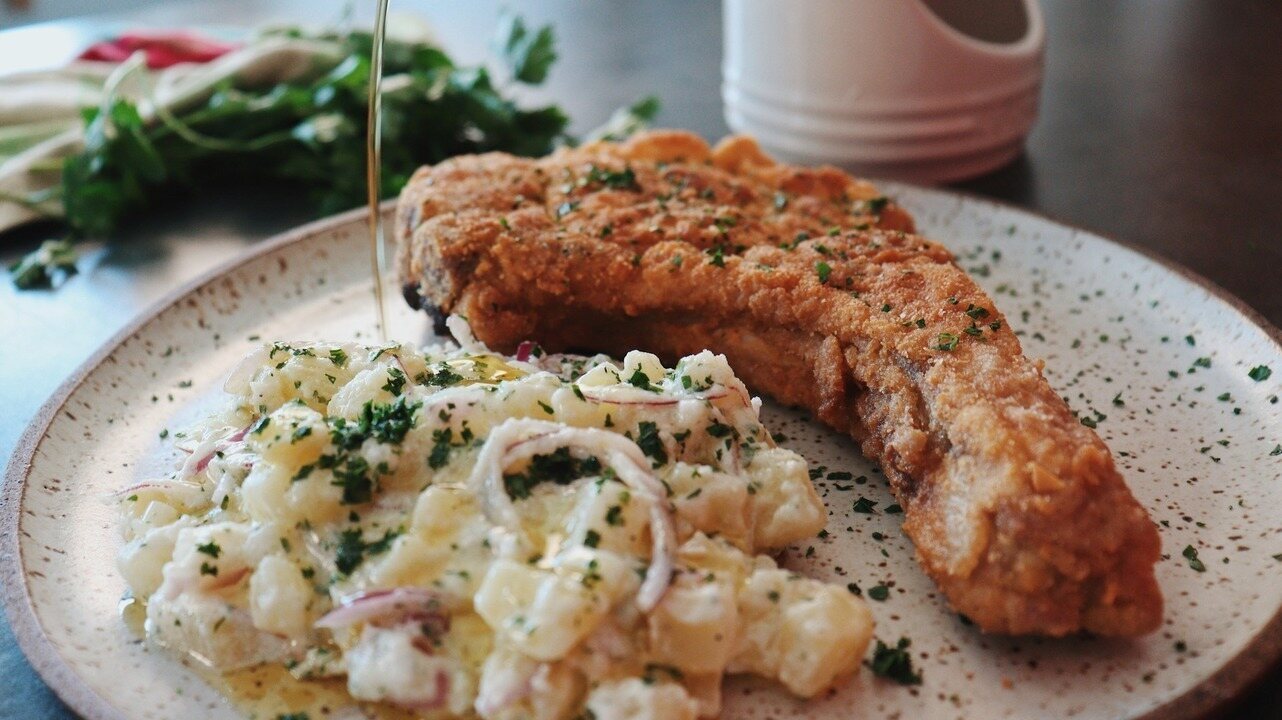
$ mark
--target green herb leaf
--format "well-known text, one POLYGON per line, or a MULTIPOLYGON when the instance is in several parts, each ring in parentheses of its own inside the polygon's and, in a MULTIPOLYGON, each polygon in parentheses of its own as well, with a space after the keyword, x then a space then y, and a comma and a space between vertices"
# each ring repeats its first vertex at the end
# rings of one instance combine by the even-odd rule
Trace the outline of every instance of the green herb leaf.
POLYGON ((818 279, 821 284, 825 284, 830 276, 832 269, 828 263, 821 261, 815 264, 815 269, 818 279))
POLYGON ((631 385, 644 390, 658 393, 660 389, 651 383, 649 376, 638 366, 626 381, 631 385))
POLYGON ((1268 379, 1272 374, 1271 367, 1260 365, 1251 368, 1248 373, 1248 377, 1254 381, 1261 382, 1268 379))
POLYGON ((363 562, 367 555, 375 555, 387 551, 396 537, 400 535, 400 531, 388 530, 380 539, 370 542, 364 542, 362 531, 358 528, 349 528, 341 532, 336 550, 335 564, 340 573, 348 576, 363 562))
POLYGON ((652 465, 656 468, 668 462, 668 457, 658 430, 656 423, 648 421, 641 421, 638 426, 638 435, 635 441, 645 455, 652 458, 652 465))
POLYGON ((552 482, 558 485, 566 485, 582 477, 599 474, 602 470, 601 462, 595 457, 578 458, 572 455, 568 447, 560 447, 552 453, 533 455, 524 473, 505 475, 503 479, 508 495, 515 500, 528 498, 535 486, 545 482, 552 482))
POLYGON ((67 240, 46 240, 36 249, 9 266, 11 280, 18 289, 23 290, 50 288, 62 283, 68 277, 76 273, 76 252, 67 240))
POLYGON ((872 659, 868 665, 875 675, 892 680, 902 685, 919 685, 922 681, 922 674, 913 670, 911 656, 907 650, 911 644, 909 638, 901 637, 895 647, 888 646, 879 639, 877 640, 872 659))
POLYGON ((1206 568, 1203 562, 1199 559, 1197 550, 1191 545, 1187 545, 1182 554, 1188 562, 1189 567, 1198 572, 1205 572, 1206 568))
POLYGON ((587 140, 592 141, 598 140, 615 141, 620 141, 649 126, 657 115, 661 107, 659 99, 653 96, 648 96, 628 106, 615 111, 609 119, 604 124, 587 135, 587 140))
POLYGON ((520 17, 510 13, 504 13, 499 19, 498 31, 494 40, 495 49, 505 61, 513 78, 521 82, 532 84, 542 83, 546 78, 551 66, 558 57, 555 50, 553 32, 550 26, 545 26, 535 31, 530 31, 520 17))
MULTIPOLYGON (((106 109, 85 112, 84 150, 64 161, 61 190, 66 220, 74 236, 108 236, 128 215, 177 192, 220 182, 260 179, 290 182, 313 197, 319 215, 363 205, 366 195, 364 146, 372 38, 369 32, 318 35, 290 27, 266 35, 309 39, 319 46, 312 68, 283 83, 260 86, 227 82, 202 101, 145 123, 132 101, 118 96, 106 109)), ((381 186, 386 198, 396 196, 417 167, 460 154, 500 150, 523 156, 544 155, 565 138, 566 116, 557 106, 523 108, 493 83, 485 67, 458 67, 437 48, 422 42, 390 39, 385 48, 385 75, 398 77, 383 97, 383 143, 399 151, 383 156, 381 186)), ((556 56, 551 28, 530 29, 514 16, 503 22, 497 48, 517 81, 532 83, 543 80, 556 56)))
POLYGON ((853 503, 853 511, 857 513, 868 514, 874 514, 874 509, 877 504, 877 502, 867 499, 866 497, 861 496, 853 503))

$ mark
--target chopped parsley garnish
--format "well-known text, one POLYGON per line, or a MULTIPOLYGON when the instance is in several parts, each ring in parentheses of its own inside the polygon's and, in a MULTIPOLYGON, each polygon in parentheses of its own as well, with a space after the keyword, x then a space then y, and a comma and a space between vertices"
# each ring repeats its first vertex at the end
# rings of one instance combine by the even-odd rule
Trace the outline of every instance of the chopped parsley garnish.
POLYGON ((396 444, 402 442, 407 432, 416 425, 415 414, 421 404, 417 402, 409 403, 403 396, 397 398, 394 402, 375 404, 371 401, 364 404, 358 417, 354 423, 340 417, 327 419, 330 430, 332 443, 341 450, 353 450, 359 448, 365 440, 371 437, 381 443, 388 444, 396 444))
POLYGON ((619 505, 612 505, 607 510, 605 517, 607 524, 614 526, 619 526, 623 524, 622 511, 622 507, 619 505))
POLYGON ((718 267, 725 267, 724 252, 724 247, 718 244, 704 251, 709 257, 708 264, 718 267))
POLYGON ((370 542, 365 542, 361 531, 358 527, 341 531, 336 553, 335 564, 340 573, 344 575, 350 575, 364 560, 366 556, 379 554, 388 550, 396 537, 401 533, 389 529, 380 539, 370 542))
POLYGON ((911 655, 907 650, 912 643, 907 637, 901 637, 896 646, 892 648, 878 639, 874 651, 873 658, 868 662, 868 666, 875 675, 892 680, 902 685, 917 685, 922 683, 922 673, 913 671, 911 655))
POLYGON ((965 309, 965 314, 974 320, 981 320, 989 315, 989 311, 985 308, 971 304, 965 309))
MULTIPOLYGON (((402 442, 406 434, 415 424, 415 414, 421 403, 407 403, 403 395, 392 403, 380 404, 365 402, 358 417, 354 422, 340 417, 327 418, 331 441, 337 450, 335 454, 322 455, 316 464, 321 468, 331 470, 334 477, 333 485, 343 488, 342 500, 343 504, 359 504, 372 500, 373 486, 371 471, 380 475, 390 471, 384 462, 372 469, 364 457, 354 454, 369 438, 384 444, 396 444, 402 442)), ((310 464, 300 469, 293 480, 305 479, 312 471, 310 464)))
POLYGON ((882 196, 871 198, 865 200, 857 201, 855 209, 855 213, 864 213, 874 215, 880 215, 881 213, 889 203, 889 198, 882 196))
POLYGON ((558 485, 566 485, 582 477, 595 475, 601 472, 602 466, 599 460, 594 457, 579 458, 572 455, 568 447, 561 447, 551 453, 533 455, 524 473, 504 475, 503 479, 506 491, 513 500, 520 500, 530 497, 532 489, 541 483, 550 481, 558 485))
POLYGON ((638 366, 631 376, 626 380, 629 384, 644 390, 658 393, 660 389, 651 383, 649 376, 638 366))
POLYGON ((831 266, 825 262, 821 261, 815 264, 815 269, 818 279, 821 284, 826 284, 832 271, 831 266))
POLYGON ((310 720, 308 712, 299 712, 284 714, 278 714, 275 720, 310 720))
POLYGON ((866 514, 873 514, 877 502, 869 500, 865 497, 861 496, 853 503, 853 511, 857 513, 866 514))
POLYGON ((939 333, 937 340, 937 344, 934 348, 943 351, 952 351, 957 347, 959 339, 958 336, 952 333, 939 333))
POLYGON ((434 430, 432 435, 433 445, 427 461, 430 468, 435 470, 445 466, 448 462, 453 439, 453 429, 448 427, 443 429, 434 430))
POLYGON ((884 601, 888 599, 889 595, 889 588, 883 584, 878 584, 868 590, 868 596, 872 599, 878 601, 884 601))
POLYGON ((373 483, 369 473, 370 469, 368 462, 362 456, 345 455, 341 461, 334 464, 331 468, 334 478, 332 484, 342 488, 342 496, 341 503, 346 504, 360 504, 368 502, 372 499, 373 483))
POLYGON ((1248 372, 1248 377, 1256 382, 1261 382, 1268 379, 1272 374, 1271 367, 1260 365, 1251 368, 1248 372))
POLYGON ((630 166, 621 171, 613 171, 592 165, 586 177, 586 183, 599 183, 612 189, 638 191, 642 188, 637 181, 635 173, 630 166))
POLYGON ((1199 357, 1193 362, 1193 366, 1198 367, 1205 368, 1209 368, 1213 365, 1210 357, 1199 357))
POLYGON ((261 433, 270 424, 271 416, 264 416, 251 426, 249 433, 256 435, 261 433))
POLYGON ((218 574, 218 568, 215 566, 207 562, 202 562, 200 569, 200 573, 202 576, 207 575, 216 577, 218 574))
POLYGON ((216 559, 221 555, 221 547, 215 542, 210 540, 210 542, 196 546, 196 550, 201 553, 216 559))
POLYGON ((652 458, 653 467, 659 467, 667 462, 668 457, 658 430, 656 423, 648 421, 641 421, 638 426, 638 435, 635 442, 645 455, 652 458))
POLYGON ((730 435, 733 431, 733 427, 715 420, 707 426, 706 431, 710 436, 717 438, 722 438, 730 435))
POLYGON ((554 410, 551 405, 540 400, 536 402, 544 412, 550 415, 554 414, 554 410))
POLYGON ((1088 416, 1082 416, 1080 419, 1081 424, 1089 428, 1095 429, 1099 426, 1095 418, 1088 416))
POLYGON ((344 367, 348 361, 348 355, 341 348, 335 348, 330 350, 329 354, 329 358, 334 365, 340 367, 344 367))
POLYGON ((388 368, 389 381, 381 388, 395 396, 400 396, 407 381, 405 374, 398 368, 388 368))
POLYGON ((1206 572, 1206 567, 1203 562, 1199 559, 1197 550, 1191 545, 1187 545, 1181 554, 1188 562, 1189 567, 1198 572, 1206 572))
POLYGON ((590 529, 586 531, 583 542, 586 547, 593 548, 598 548, 601 538, 601 534, 594 530, 590 529))
POLYGON ((429 371, 419 376, 425 385, 441 387, 447 387, 456 384, 464 379, 462 375, 453 370, 449 365, 441 364, 437 370, 433 371, 429 371))
POLYGON ((887 514, 899 514, 903 512, 902 506, 896 503, 887 506, 883 511, 887 514))

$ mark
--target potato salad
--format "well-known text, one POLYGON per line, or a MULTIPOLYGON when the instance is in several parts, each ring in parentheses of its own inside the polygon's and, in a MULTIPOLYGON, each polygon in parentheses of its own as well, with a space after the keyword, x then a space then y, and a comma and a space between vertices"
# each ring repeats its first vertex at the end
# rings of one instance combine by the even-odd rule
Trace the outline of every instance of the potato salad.
POLYGON ((173 437, 186 458, 171 476, 139 483, 119 493, 124 539, 118 565, 134 598, 145 604, 147 640, 224 672, 274 662, 301 679, 343 679, 354 702, 396 706, 426 717, 649 719, 688 719, 719 715, 723 675, 744 672, 779 683, 797 696, 813 697, 856 671, 873 632, 870 612, 846 589, 778 568, 769 553, 822 531, 827 517, 801 456, 776 445, 759 420, 759 406, 722 357, 705 351, 666 367, 654 355, 632 351, 622 360, 546 354, 528 342, 512 358, 491 353, 452 318, 461 347, 275 342, 246 357, 226 381, 227 407, 173 437))

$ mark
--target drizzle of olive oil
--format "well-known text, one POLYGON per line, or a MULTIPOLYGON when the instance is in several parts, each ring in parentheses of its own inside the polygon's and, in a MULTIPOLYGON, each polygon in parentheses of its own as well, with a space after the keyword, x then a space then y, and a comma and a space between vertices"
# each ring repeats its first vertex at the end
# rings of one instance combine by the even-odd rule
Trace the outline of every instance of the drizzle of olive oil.
POLYGON ((366 148, 367 152, 367 179, 368 225, 370 236, 370 258, 372 270, 378 334, 380 341, 386 343, 388 339, 382 270, 384 253, 382 214, 380 210, 381 190, 381 128, 382 86, 384 47, 386 35, 386 17, 390 0, 379 0, 375 23, 370 68, 366 148))
POLYGON ((343 678, 299 680, 283 667, 274 663, 223 673, 207 669, 194 668, 204 679, 230 699, 233 705, 247 717, 259 720, 276 720, 279 716, 303 712, 313 720, 335 717, 347 718, 356 717, 371 720, 413 720, 425 715, 383 704, 360 702, 351 698, 346 689, 346 683, 343 678))

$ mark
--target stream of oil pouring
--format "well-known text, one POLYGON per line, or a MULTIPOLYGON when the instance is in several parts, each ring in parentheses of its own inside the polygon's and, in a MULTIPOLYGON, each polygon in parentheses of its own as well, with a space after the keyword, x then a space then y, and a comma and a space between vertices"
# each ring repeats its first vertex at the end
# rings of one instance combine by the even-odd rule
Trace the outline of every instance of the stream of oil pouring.
POLYGON ((367 156, 367 179, 368 225, 370 237, 370 259, 373 276, 373 286, 377 320, 377 330, 380 341, 386 343, 388 338, 383 271, 385 251, 382 215, 380 211, 381 187, 381 116, 384 43, 386 35, 386 22, 389 0, 379 0, 374 30, 370 70, 366 148, 367 156))

